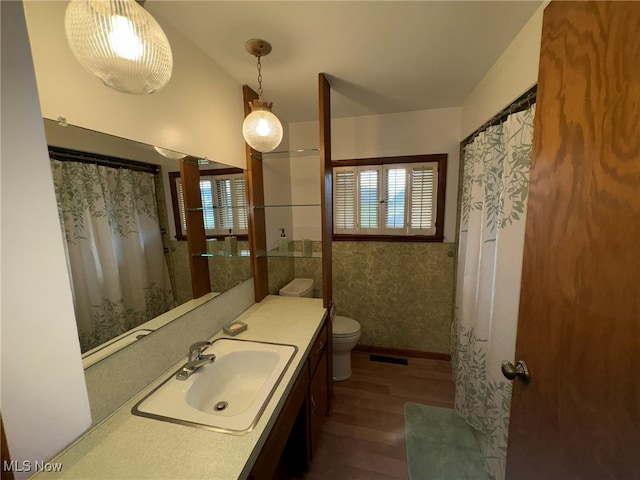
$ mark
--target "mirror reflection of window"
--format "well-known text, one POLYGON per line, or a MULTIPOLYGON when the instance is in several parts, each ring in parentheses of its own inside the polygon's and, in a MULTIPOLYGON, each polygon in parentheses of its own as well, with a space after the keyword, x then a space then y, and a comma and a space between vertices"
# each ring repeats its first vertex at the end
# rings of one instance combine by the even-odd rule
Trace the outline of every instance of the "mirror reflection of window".
MULTIPOLYGON (((215 237, 224 236, 230 233, 237 235, 248 235, 248 225, 246 189, 243 173, 228 173, 212 174, 204 170, 201 174, 200 187, 206 237, 215 237)), ((172 195, 176 196, 173 203, 178 205, 179 223, 175 228, 182 237, 186 237, 186 215, 182 182, 178 175, 172 174, 176 189, 172 189, 172 195)))

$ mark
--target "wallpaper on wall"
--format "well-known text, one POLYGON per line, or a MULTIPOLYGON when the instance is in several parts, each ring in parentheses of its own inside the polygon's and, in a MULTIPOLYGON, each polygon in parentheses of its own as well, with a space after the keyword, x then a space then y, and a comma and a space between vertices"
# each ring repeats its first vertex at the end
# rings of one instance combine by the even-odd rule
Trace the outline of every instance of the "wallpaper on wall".
MULTIPOLYGON (((446 354, 450 353, 450 334, 453 304, 455 243, 437 243, 345 242, 333 242, 333 298, 338 314, 353 318, 361 324, 362 334, 359 344, 446 354)), ((322 298, 322 263, 320 258, 269 258, 269 294, 278 294, 279 289, 295 278, 312 278, 314 282, 314 297, 322 298)), ((290 242, 290 249, 295 252, 301 250, 300 242, 290 242)), ((321 252, 321 242, 313 242, 313 253, 321 252)))
MULTIPOLYGON (((322 241, 312 241, 312 251, 314 255, 319 255, 316 257, 296 257, 294 267, 295 278, 310 278, 314 280, 313 298, 322 298, 322 261, 321 259, 322 241)), ((302 252, 303 248, 302 241, 297 241, 292 242, 292 249, 297 252, 302 252)))
MULTIPOLYGON (((322 298, 322 266, 321 257, 298 257, 268 258, 269 278, 269 294, 278 295, 280 289, 295 278, 310 278, 314 281, 313 298, 322 298)), ((302 241, 289 241, 289 252, 302 252, 302 241)), ((315 240, 311 245, 315 255, 321 252, 321 242, 315 240)))
MULTIPOLYGON (((209 257, 209 270, 212 292, 224 292, 248 279, 252 276, 250 257, 209 257)), ((169 270, 177 304, 181 304, 192 299, 192 293, 191 276, 188 253, 188 246, 186 241, 169 241, 169 250, 165 255, 170 266, 169 270)), ((249 250, 248 241, 238 241, 238 250, 249 250)))
POLYGON ((268 260, 268 269, 269 275, 268 282, 269 294, 273 295, 277 295, 280 289, 295 278, 295 265, 293 257, 286 257, 280 258, 270 257, 268 260))
POLYGON ((171 240, 169 243, 169 251, 164 254, 167 259, 167 263, 169 267, 169 272, 176 302, 178 306, 192 299, 192 295, 191 276, 189 262, 187 242, 183 241, 171 240))
MULTIPOLYGON (((240 257, 212 257, 208 258, 209 266, 210 279, 212 291, 222 293, 239 284, 252 276, 251 264, 250 257, 246 256, 240 257)), ((249 241, 238 241, 238 247, 240 251, 249 251, 249 241)))
POLYGON ((337 309, 337 314, 353 318, 361 324, 362 335, 359 344, 446 354, 450 354, 450 329, 452 314, 455 244, 449 243, 436 243, 346 242, 333 242, 333 299, 337 309))

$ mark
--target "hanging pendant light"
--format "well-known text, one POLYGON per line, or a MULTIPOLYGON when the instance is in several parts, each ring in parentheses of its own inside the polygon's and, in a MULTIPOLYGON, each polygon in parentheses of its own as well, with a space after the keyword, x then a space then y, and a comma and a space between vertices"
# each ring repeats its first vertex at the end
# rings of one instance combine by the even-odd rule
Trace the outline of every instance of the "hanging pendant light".
POLYGON ((279 145, 282 140, 283 132, 282 126, 279 120, 271 111, 272 103, 263 101, 262 92, 261 57, 267 55, 271 52, 271 45, 266 41, 259 39, 252 39, 245 43, 246 50, 257 58, 258 81, 259 87, 259 99, 250 102, 251 112, 245 119, 243 123, 243 135, 246 142, 253 149, 260 152, 269 152, 275 149, 279 145))
POLYGON ((164 87, 170 79, 173 65, 171 47, 162 29, 153 17, 134 0, 70 0, 65 13, 65 27, 67 39, 74 56, 90 73, 97 77, 107 86, 120 92, 139 95, 150 94, 164 87))
POLYGON ((155 151, 164 157, 173 160, 179 160, 186 157, 187 155, 176 151, 157 146, 154 146, 155 151))

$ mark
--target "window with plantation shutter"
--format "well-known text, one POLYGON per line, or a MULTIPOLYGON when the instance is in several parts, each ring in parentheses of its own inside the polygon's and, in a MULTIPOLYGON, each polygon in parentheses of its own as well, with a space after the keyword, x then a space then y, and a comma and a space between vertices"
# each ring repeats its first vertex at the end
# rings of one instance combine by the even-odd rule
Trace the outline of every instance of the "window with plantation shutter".
POLYGON ((380 232, 380 225, 381 169, 377 167, 358 168, 358 206, 357 210, 358 214, 358 233, 365 234, 376 234, 380 232))
POLYGON ((248 233, 248 222, 247 207, 246 190, 244 176, 241 174, 233 178, 233 203, 236 207, 234 211, 235 213, 235 224, 234 222, 235 233, 244 234, 248 233))
POLYGON ((409 233, 416 233, 430 235, 435 234, 435 224, 437 189, 437 179, 438 173, 437 164, 422 165, 414 166, 410 169, 409 180, 410 187, 409 204, 409 212, 410 218, 409 229, 409 233))
MULTIPOLYGON (((230 229, 233 234, 248 234, 248 224, 246 192, 244 180, 244 174, 210 175, 201 175, 200 186, 205 232, 206 236, 215 236, 228 235, 230 229)), ((175 192, 180 222, 179 234, 186 237, 186 220, 183 188, 179 176, 175 176, 175 192)))
POLYGON ((333 199, 334 205, 334 232, 341 234, 349 234, 356 233, 356 168, 343 167, 345 168, 333 168, 334 184, 334 195, 333 199))
POLYGON ((220 233, 228 233, 234 229, 233 220, 234 214, 233 209, 231 179, 227 178, 217 178, 215 181, 215 196, 219 223, 220 233))
POLYGON ((339 239, 340 235, 387 238, 392 237, 422 237, 427 241, 442 240, 441 232, 436 239, 438 218, 443 218, 444 205, 438 205, 438 186, 444 187, 444 178, 439 177, 439 171, 446 172, 446 155, 426 155, 414 157, 399 157, 388 159, 376 159, 376 164, 368 165, 363 161, 342 161, 334 162, 333 172, 334 234, 339 239), (418 161, 403 163, 394 160, 423 157, 438 157, 433 161, 418 161), (335 165, 348 162, 354 164, 346 166, 335 165), (379 160, 388 160, 387 164, 379 160))
POLYGON ((394 235, 402 235, 406 234, 406 201, 407 167, 404 165, 396 165, 390 166, 384 165, 384 208, 383 212, 384 216, 384 233, 394 235))
POLYGON ((184 197, 184 193, 182 185, 179 177, 175 183, 177 192, 177 202, 179 211, 180 225, 180 230, 179 230, 182 235, 186 235, 187 228, 186 225, 186 210, 184 197))
POLYGON ((210 234, 215 231, 216 225, 214 212, 213 191, 213 182, 209 179, 200 179, 200 188, 203 211, 205 234, 210 234))

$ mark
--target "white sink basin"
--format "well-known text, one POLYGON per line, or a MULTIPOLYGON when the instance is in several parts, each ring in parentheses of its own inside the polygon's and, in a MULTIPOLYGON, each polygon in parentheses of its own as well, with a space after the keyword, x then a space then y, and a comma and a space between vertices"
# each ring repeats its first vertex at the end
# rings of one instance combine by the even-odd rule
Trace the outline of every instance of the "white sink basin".
POLYGON ((216 355, 215 362, 201 367, 186 380, 176 380, 175 374, 149 394, 132 409, 133 414, 181 424, 199 426, 226 433, 243 434, 253 429, 297 349, 295 346, 223 338, 216 341, 202 353, 216 355))

